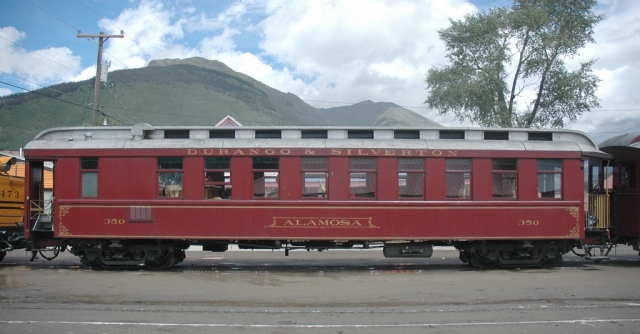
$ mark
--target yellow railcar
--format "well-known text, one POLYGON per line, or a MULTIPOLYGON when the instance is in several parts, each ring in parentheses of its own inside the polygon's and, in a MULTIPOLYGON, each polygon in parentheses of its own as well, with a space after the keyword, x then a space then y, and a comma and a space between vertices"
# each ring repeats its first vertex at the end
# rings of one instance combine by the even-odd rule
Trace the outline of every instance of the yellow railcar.
POLYGON ((0 157, 0 261, 5 257, 6 252, 18 248, 24 248, 23 222, 24 208, 24 178, 10 175, 7 173, 16 162, 16 158, 12 157, 0 157))

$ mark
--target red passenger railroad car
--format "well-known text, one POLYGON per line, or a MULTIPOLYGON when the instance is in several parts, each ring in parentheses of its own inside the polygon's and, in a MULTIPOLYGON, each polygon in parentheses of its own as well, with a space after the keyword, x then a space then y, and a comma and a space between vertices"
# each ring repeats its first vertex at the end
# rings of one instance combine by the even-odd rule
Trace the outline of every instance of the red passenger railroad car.
POLYGON ((638 185, 636 176, 640 174, 640 132, 633 132, 613 137, 599 144, 601 150, 612 155, 612 159, 605 161, 590 161, 589 176, 589 212, 586 238, 583 242, 584 254, 588 257, 595 258, 607 255, 612 248, 617 245, 631 245, 636 251, 640 251, 640 196, 638 196, 638 185), (599 249, 602 254, 594 253, 593 249, 599 249))
POLYGON ((61 128, 44 131, 25 147, 27 192, 25 230, 29 251, 69 249, 87 265, 99 267, 142 266, 165 269, 183 260, 189 245, 201 245, 204 250, 225 251, 231 243, 243 248, 313 249, 381 247, 386 257, 431 256, 433 245, 454 245, 460 252, 460 259, 476 267, 553 266, 585 236, 585 160, 609 159, 586 134, 563 130, 452 128, 306 127, 174 127, 140 124, 130 127, 61 128), (41 210, 43 166, 50 161, 54 164, 54 202, 51 211, 41 210))

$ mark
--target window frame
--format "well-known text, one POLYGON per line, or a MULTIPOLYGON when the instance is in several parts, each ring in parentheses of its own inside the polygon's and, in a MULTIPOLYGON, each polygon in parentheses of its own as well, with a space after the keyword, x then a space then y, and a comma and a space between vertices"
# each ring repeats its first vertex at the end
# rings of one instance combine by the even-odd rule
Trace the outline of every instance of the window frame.
POLYGON ((231 157, 205 157, 204 162, 204 171, 203 175, 204 181, 203 198, 206 200, 231 199, 232 192, 231 171, 231 157), (208 168, 208 161, 212 161, 215 160, 225 160, 227 167, 225 168, 208 168), (222 173, 222 180, 217 180, 210 178, 216 174, 212 173, 222 173), (216 195, 214 190, 218 190, 218 196, 214 196, 216 195))
POLYGON ((426 195, 425 190, 426 189, 425 184, 425 158, 397 158, 398 170, 398 200, 403 201, 420 201, 424 200, 426 195), (420 195, 413 195, 407 194, 403 196, 402 192, 401 183, 402 178, 401 174, 405 174, 405 189, 409 190, 408 189, 408 182, 410 178, 410 174, 419 174, 420 195), (420 165, 421 165, 419 169, 413 169, 409 167, 404 167, 401 163, 404 159, 404 161, 411 160, 420 161, 420 165))
POLYGON ((620 187, 621 192, 628 193, 634 193, 637 188, 636 162, 623 162, 619 163, 620 187))
POLYGON ((563 192, 564 192, 563 185, 563 178, 564 168, 562 159, 537 159, 537 184, 538 200, 555 200, 560 201, 564 199, 563 192), (549 183, 549 180, 542 180, 541 177, 547 178, 549 175, 553 176, 552 182, 555 187, 556 183, 559 187, 559 189, 553 189, 554 195, 555 196, 551 197, 543 196, 544 193, 548 193, 548 191, 542 192, 539 186, 543 183, 549 183), (541 169, 540 163, 543 161, 555 161, 559 162, 560 170, 549 170, 541 169), (558 197, 554 194, 558 191, 558 197))
POLYGON ((300 168, 301 176, 301 184, 302 188, 301 193, 301 198, 305 200, 315 199, 316 200, 328 200, 328 180, 329 176, 328 159, 327 157, 301 157, 301 170, 300 168), (322 172, 324 175, 324 185, 320 181, 318 186, 322 191, 319 193, 306 195, 305 192, 307 189, 307 175, 316 174, 321 174, 322 172), (320 159, 324 160, 324 168, 311 168, 305 167, 305 160, 309 160, 311 159, 320 159))
MULTIPOLYGON (((377 188, 378 184, 377 179, 377 171, 378 163, 377 158, 373 157, 349 157, 349 196, 350 200, 377 200, 377 188), (364 186, 367 191, 369 187, 369 181, 372 180, 373 182, 373 192, 360 193, 363 194, 367 194, 367 196, 359 196, 358 197, 359 193, 355 192, 356 187, 353 186, 355 179, 360 179, 363 177, 359 177, 355 174, 364 174, 365 185, 364 186), (373 168, 354 168, 354 161, 363 161, 365 160, 369 160, 373 161, 373 168), (372 194, 372 196, 368 196, 368 194, 372 194)), ((360 165, 366 165, 365 163, 360 165)))
MULTIPOLYGON (((492 198, 495 200, 518 200, 518 159, 512 158, 496 158, 492 160, 492 198), (504 187, 504 180, 509 180, 504 177, 506 175, 510 175, 513 174, 513 187, 514 185, 512 196, 508 197, 504 196, 496 196, 496 184, 497 186, 496 177, 500 176, 503 182, 502 186, 504 187), (496 169, 496 162, 501 161, 508 161, 506 160, 512 161, 515 166, 515 169, 496 169)), ((498 168, 500 165, 498 163, 498 168)))
POLYGON ((460 201, 458 200, 470 201, 472 200, 473 188, 472 176, 473 162, 473 158, 445 158, 445 182, 446 190, 445 195, 447 200, 460 201), (451 180, 450 176, 455 176, 457 175, 462 175, 462 187, 456 187, 458 194, 462 193, 462 195, 454 196, 449 196, 451 180), (449 168, 449 161, 468 161, 468 169, 459 169, 449 168), (466 186, 467 180, 469 185, 468 190, 466 186))
POLYGON ((280 170, 280 158, 271 156, 266 157, 262 156, 260 157, 253 157, 252 162, 252 173, 253 183, 252 198, 255 200, 279 200, 279 194, 280 186, 279 182, 280 170), (277 159, 277 169, 267 168, 256 168, 256 159, 277 159), (266 173, 276 173, 275 178, 276 191, 275 196, 269 196, 266 180, 268 179, 266 173), (260 179, 256 177, 257 173, 262 173, 261 179, 262 177, 264 180, 263 187, 264 193, 260 197, 256 192, 256 180, 260 179))
MULTIPOLYGON (((184 191, 184 157, 158 157, 156 161, 156 172, 157 188, 158 190, 157 195, 159 199, 182 199, 184 191), (166 190, 167 185, 164 186, 161 192, 161 174, 172 174, 180 176, 179 181, 177 184, 179 187, 177 191, 177 196, 166 195, 167 188, 166 190), (166 162, 167 166, 163 167, 161 160, 169 161, 167 159, 175 159, 175 162, 166 162), (179 158, 179 167, 174 165, 179 158)), ((169 192, 174 192, 177 190, 171 189, 169 189, 169 192)), ((168 185, 170 186, 174 184, 168 185)))
POLYGON ((79 169, 81 181, 80 184, 80 194, 81 198, 97 198, 99 189, 98 190, 99 181, 98 183, 99 171, 99 157, 81 157, 80 160, 80 169, 79 169), (93 189, 86 188, 89 184, 90 182, 93 189), (90 162, 95 162, 95 166, 87 164, 90 162), (93 178, 85 178, 89 176, 93 178), (88 191, 95 190, 91 192, 88 191))

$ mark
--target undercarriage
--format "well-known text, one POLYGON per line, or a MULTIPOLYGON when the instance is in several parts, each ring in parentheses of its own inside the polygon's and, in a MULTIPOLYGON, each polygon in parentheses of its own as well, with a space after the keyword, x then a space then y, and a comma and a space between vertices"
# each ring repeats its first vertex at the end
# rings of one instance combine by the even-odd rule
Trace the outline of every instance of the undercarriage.
POLYGON ((16 249, 21 249, 25 248, 25 242, 24 235, 22 231, 22 225, 17 225, 19 226, 8 228, 4 228, 0 229, 0 261, 2 261, 6 255, 6 253, 12 251, 16 249))
POLYGON ((562 263, 562 255, 571 249, 574 245, 570 242, 562 241, 476 241, 472 242, 458 242, 454 243, 455 247, 460 251, 460 260, 475 268, 487 269, 492 268, 510 268, 533 267, 553 267, 562 263))
POLYGON ((137 268, 142 267, 159 270, 164 269, 168 269, 183 261, 186 256, 184 250, 189 246, 186 242, 174 241, 120 240, 74 240, 69 242, 70 252, 79 257, 81 262, 85 265, 92 268, 137 268))
POLYGON ((131 239, 121 240, 78 240, 68 239, 65 246, 73 254, 79 257, 83 264, 92 268, 145 268, 155 270, 169 269, 186 258, 185 250, 192 245, 201 245, 203 251, 222 252, 227 251, 230 245, 235 245, 240 249, 283 249, 287 257, 292 250, 319 250, 361 248, 359 249, 382 248, 384 256, 391 258, 411 257, 428 258, 433 255, 433 245, 452 245, 460 252, 459 259, 475 268, 485 269, 496 268, 552 267, 562 263, 562 256, 575 246, 574 241, 459 241, 455 242, 403 241, 390 242, 356 241, 343 240, 339 241, 287 240, 256 241, 240 240, 138 240, 131 239))

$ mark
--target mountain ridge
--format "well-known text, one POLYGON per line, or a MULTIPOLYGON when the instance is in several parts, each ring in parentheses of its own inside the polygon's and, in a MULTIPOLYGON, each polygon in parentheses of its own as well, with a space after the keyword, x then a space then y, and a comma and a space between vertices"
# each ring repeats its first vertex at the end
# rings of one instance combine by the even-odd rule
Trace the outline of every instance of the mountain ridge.
MULTIPOLYGON (((281 92, 245 74, 235 71, 222 62, 196 57, 184 59, 168 59, 152 60, 147 67, 109 72, 109 82, 100 87, 100 111, 110 125, 132 125, 141 121, 154 125, 214 125, 227 115, 232 116, 244 125, 278 125, 329 126, 333 125, 356 126, 442 126, 413 112, 389 102, 364 101, 352 105, 325 109, 314 108, 294 94, 281 92)), ((59 84, 29 92, 14 94, 0 98, 0 150, 17 150, 41 131, 51 127, 88 125, 92 117, 93 79, 59 84)))

